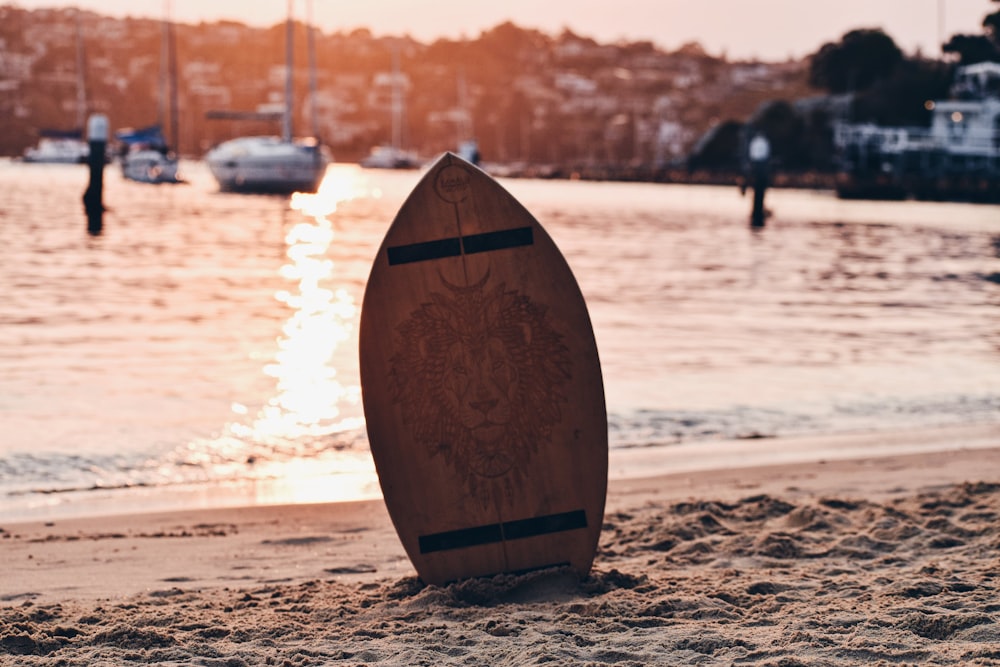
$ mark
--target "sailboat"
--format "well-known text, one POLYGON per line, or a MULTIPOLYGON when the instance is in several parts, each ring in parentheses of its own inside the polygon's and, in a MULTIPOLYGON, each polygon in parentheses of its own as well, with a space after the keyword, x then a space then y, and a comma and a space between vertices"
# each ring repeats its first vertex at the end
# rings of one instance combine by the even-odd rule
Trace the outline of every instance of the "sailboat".
POLYGON ((84 73, 84 49, 79 9, 76 15, 76 65, 77 109, 76 128, 71 130, 41 129, 37 145, 26 149, 22 157, 23 161, 35 163, 86 163, 89 155, 89 145, 82 134, 86 116, 86 95, 84 73))
POLYGON ((360 161, 361 166, 367 168, 400 169, 408 169, 420 167, 421 162, 413 152, 402 148, 402 125, 404 113, 403 106, 402 87, 403 79, 400 71, 398 46, 393 47, 393 67, 390 84, 391 88, 391 109, 392 113, 391 144, 387 145, 383 144, 373 147, 369 155, 360 161))
POLYGON ((125 149, 121 157, 122 174, 126 179, 153 184, 184 182, 178 176, 178 155, 172 150, 163 134, 163 123, 167 113, 167 100, 169 96, 170 104, 171 135, 174 141, 178 142, 178 116, 176 62, 176 53, 173 24, 170 20, 170 2, 165 0, 165 18, 162 23, 161 60, 158 124, 137 130, 123 130, 116 133, 116 137, 125 149))
MULTIPOLYGON (((210 150, 205 158, 222 191, 288 194, 298 191, 314 192, 324 176, 330 157, 326 149, 313 137, 298 139, 292 137, 293 33, 292 0, 289 0, 286 27, 286 72, 284 104, 281 114, 282 136, 250 136, 236 138, 222 143, 210 150)), ((208 115, 213 118, 238 118, 261 117, 261 114, 237 112, 215 112, 208 115)), ((307 28, 312 34, 311 20, 307 28)), ((311 97, 315 97, 315 90, 311 90, 311 97)), ((311 88, 316 85, 311 77, 311 88)))
POLYGON ((179 160, 175 152, 170 150, 159 125, 135 130, 124 130, 116 133, 116 139, 125 146, 125 151, 121 157, 121 165, 124 178, 139 182, 156 184, 185 182, 178 175, 179 160))
POLYGON ((89 145, 83 138, 83 133, 79 130, 65 130, 67 131, 43 129, 40 133, 40 137, 36 146, 29 147, 24 152, 22 158, 23 162, 42 163, 86 163, 89 155, 89 145))

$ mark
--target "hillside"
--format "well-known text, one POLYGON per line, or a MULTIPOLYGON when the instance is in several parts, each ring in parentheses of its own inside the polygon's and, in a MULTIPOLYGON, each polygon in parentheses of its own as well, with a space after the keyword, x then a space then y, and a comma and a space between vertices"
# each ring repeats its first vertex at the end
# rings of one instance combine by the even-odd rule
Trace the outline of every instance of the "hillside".
MULTIPOLYGON (((668 53, 647 42, 605 44, 568 32, 555 36, 505 23, 466 41, 440 40, 426 45, 406 37, 375 36, 364 30, 349 33, 316 33, 318 133, 340 160, 356 159, 391 136, 393 81, 397 82, 405 108, 402 132, 405 145, 427 155, 454 148, 465 134, 474 134, 489 161, 590 166, 611 164, 658 165, 681 159, 709 128, 729 119, 744 121, 765 101, 809 97, 805 60, 782 63, 732 62, 707 54, 696 43, 668 53), (398 55, 399 70, 393 70, 394 53, 398 55)), ((116 19, 74 10, 26 10, 3 5, 0 18, 0 155, 17 155, 36 141, 41 128, 71 128, 78 125, 78 79, 84 82, 86 112, 105 112, 115 129, 148 125, 160 120, 158 93, 161 76, 161 23, 148 19, 116 19), (83 69, 77 70, 77 52, 83 53, 83 69)), ((252 110, 283 101, 285 24, 262 29, 226 22, 175 25, 179 105, 179 148, 184 155, 199 156, 215 143, 240 133, 277 133, 277 126, 265 122, 209 120, 204 116, 211 110, 252 110)), ((309 134, 307 43, 305 25, 295 25, 295 126, 298 134, 309 134)))

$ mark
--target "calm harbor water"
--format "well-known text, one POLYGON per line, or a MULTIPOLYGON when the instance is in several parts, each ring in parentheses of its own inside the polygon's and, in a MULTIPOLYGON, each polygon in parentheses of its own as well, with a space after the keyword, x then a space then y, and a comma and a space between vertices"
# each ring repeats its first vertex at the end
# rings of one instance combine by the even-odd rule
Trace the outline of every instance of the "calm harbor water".
MULTIPOLYGON (((284 198, 220 194, 203 164, 185 163, 187 185, 157 187, 122 181, 116 167, 106 173, 104 234, 88 237, 80 198, 87 182, 85 167, 0 163, 0 518, 128 509, 133 504, 317 501, 370 497, 379 494, 365 438, 358 377, 357 324, 366 277, 381 238, 420 173, 365 171, 353 165, 333 164, 318 194, 284 198)), ((746 222, 750 204, 735 188, 505 179, 502 183, 535 214, 564 252, 589 303, 604 371, 613 448, 657 447, 725 439, 1000 422, 1000 207, 916 202, 843 202, 823 192, 771 191, 767 203, 774 213, 766 228, 753 233, 746 222)))

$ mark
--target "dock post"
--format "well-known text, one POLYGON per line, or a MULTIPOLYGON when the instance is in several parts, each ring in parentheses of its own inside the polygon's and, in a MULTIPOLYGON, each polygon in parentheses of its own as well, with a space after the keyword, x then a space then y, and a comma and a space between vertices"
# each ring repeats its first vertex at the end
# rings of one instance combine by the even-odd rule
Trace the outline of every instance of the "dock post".
POLYGON ((752 179, 753 197, 753 206, 751 216, 751 228, 761 228, 765 225, 766 212, 764 208, 764 198, 769 179, 770 144, 764 135, 758 132, 753 138, 749 145, 750 174, 752 179))
POLYGON ((103 202, 103 173, 106 162, 106 148, 109 135, 109 125, 107 117, 102 114, 94 114, 89 117, 87 125, 87 132, 89 147, 88 163, 89 169, 89 179, 88 186, 83 195, 83 203, 88 222, 87 230, 90 235, 100 235, 103 227, 103 215, 105 208, 103 202))

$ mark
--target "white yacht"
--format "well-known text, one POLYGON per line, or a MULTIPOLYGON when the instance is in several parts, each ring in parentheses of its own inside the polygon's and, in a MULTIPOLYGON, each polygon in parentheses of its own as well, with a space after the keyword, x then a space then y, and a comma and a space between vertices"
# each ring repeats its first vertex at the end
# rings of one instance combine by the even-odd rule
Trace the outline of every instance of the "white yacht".
POLYGON ((24 152, 22 159, 26 162, 39 163, 86 163, 89 155, 89 146, 87 142, 80 138, 72 136, 42 136, 36 146, 27 148, 24 152))
MULTIPOLYGON (((286 24, 286 63, 284 103, 281 114, 282 122, 282 135, 241 137, 223 142, 209 151, 205 158, 211 172, 218 182, 222 191, 289 194, 297 191, 314 192, 322 180, 331 159, 328 150, 313 137, 295 139, 292 135, 292 100, 293 52, 292 43, 294 28, 290 3, 286 24)), ((215 117, 238 117, 245 114, 220 112, 215 117)), ((310 53, 312 53, 312 29, 310 25, 310 53)), ((315 77, 311 75, 311 86, 315 88, 315 77)), ((310 69, 314 71, 316 65, 310 61, 310 69)), ((314 89, 309 92, 314 99, 314 89)))
POLYGON ((89 145, 84 136, 83 129, 87 116, 87 105, 84 75, 84 46, 80 11, 77 10, 75 21, 76 69, 76 130, 42 129, 37 146, 27 148, 23 153, 22 161, 34 163, 87 163, 89 156, 89 145))
POLYGON ((285 194, 299 191, 314 192, 321 181, 330 160, 328 152, 314 139, 291 140, 275 136, 251 136, 232 139, 217 146, 206 154, 206 160, 211 171, 223 191, 272 193, 285 194))

